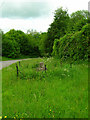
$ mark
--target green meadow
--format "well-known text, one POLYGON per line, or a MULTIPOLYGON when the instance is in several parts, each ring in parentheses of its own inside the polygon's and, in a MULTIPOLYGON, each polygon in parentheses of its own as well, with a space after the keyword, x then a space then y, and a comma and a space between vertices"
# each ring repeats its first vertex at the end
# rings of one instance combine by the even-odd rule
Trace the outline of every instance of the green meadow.
MULTIPOLYGON (((7 64, 8 59, 9 60, 27 59, 13 64, 0 70, 1 77, 2 81, 0 81, 2 85, 2 117, 0 114, 0 120, 3 116, 3 118, 15 118, 13 119, 22 118, 88 118, 88 56, 90 52, 90 49, 88 45, 90 36, 90 16, 89 18, 90 12, 87 10, 79 10, 75 11, 70 14, 67 8, 65 10, 62 6, 54 11, 47 9, 42 6, 48 13, 50 12, 51 14, 46 14, 41 7, 42 2, 39 2, 40 8, 40 15, 35 13, 37 17, 41 16, 43 18, 52 16, 53 20, 46 26, 47 18, 45 23, 37 21, 35 16, 31 19, 20 17, 20 21, 22 19, 24 23, 28 24, 20 27, 21 24, 18 24, 18 27, 13 28, 12 24, 11 27, 7 29, 8 31, 0 29, 0 38, 2 38, 2 43, 0 49, 0 62, 5 61, 7 62, 2 62, 7 64), (32 29, 32 25, 25 21, 27 19, 31 21, 31 23, 35 24, 32 29), (42 61, 44 63, 44 67, 40 67, 42 61), (37 30, 36 24, 40 30, 41 31, 37 31, 37 30), (45 27, 48 30, 43 30, 41 29, 45 27), (37 23, 33 22, 35 17, 36 22, 37 23), (19 28, 23 28, 21 31, 19 28)), ((19 1, 21 16, 24 14, 22 11, 23 9, 23 5, 19 1)), ((33 13, 33 6, 31 12, 29 12, 29 9, 26 9, 25 13, 32 13, 33 13)), ((37 11, 36 3, 34 4, 35 8, 34 12, 39 12, 39 8, 37 11)), ((15 17, 17 24, 17 17, 15 17)), ((16 7, 16 11, 19 10, 16 7)), ((5 16, 9 18, 9 15, 5 16)), ((45 7, 47 2, 45 2, 45 7)), ((16 12, 15 15, 18 13, 16 12)), ((50 5, 51 7, 51 2, 50 5)), ((1 98, 1 93, 0 96, 1 98)))
POLYGON ((87 62, 74 62, 71 66, 69 62, 64 62, 61 64, 59 59, 57 59, 52 57, 50 58, 32 58, 26 61, 21 61, 19 66, 19 61, 17 64, 19 69, 19 73, 17 77, 16 63, 11 65, 8 67, 2 69, 2 117, 5 118, 88 118, 88 66, 87 62), (37 69, 39 66, 40 62, 44 62, 47 68, 46 72, 44 71, 38 71, 37 69))

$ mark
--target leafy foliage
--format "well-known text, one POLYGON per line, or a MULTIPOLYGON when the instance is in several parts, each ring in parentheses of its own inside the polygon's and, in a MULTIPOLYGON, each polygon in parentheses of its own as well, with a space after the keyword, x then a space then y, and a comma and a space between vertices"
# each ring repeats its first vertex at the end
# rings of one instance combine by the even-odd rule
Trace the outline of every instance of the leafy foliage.
POLYGON ((13 29, 11 30, 5 34, 3 36, 3 41, 2 39, 3 43, 2 41, 3 49, 2 51, 3 55, 3 56, 10 57, 14 58, 20 56, 20 54, 25 55, 31 55, 29 56, 33 55, 32 56, 37 54, 38 52, 40 54, 37 46, 32 44, 31 41, 30 42, 29 38, 25 33, 20 30, 15 30, 13 29))
POLYGON ((46 51, 45 44, 47 37, 47 33, 45 32, 43 33, 41 33, 40 38, 39 45, 39 49, 42 57, 43 56, 47 56, 46 51))
POLYGON ((70 19, 68 25, 67 34, 69 32, 73 32, 80 31, 84 25, 86 25, 88 22, 88 18, 89 12, 86 10, 80 10, 75 12, 74 12, 70 15, 70 19))
POLYGON ((3 45, 2 50, 3 56, 14 58, 18 57, 20 54, 20 48, 17 42, 14 40, 13 41, 11 40, 4 39, 2 43, 2 47, 3 45))
POLYGON ((47 32, 38 32, 35 30, 27 30, 27 32, 26 34, 20 30, 15 30, 13 29, 6 33, 7 34, 2 34, 2 39, 3 51, 3 56, 10 57, 17 57, 21 55, 26 55, 32 57, 44 56, 47 57, 52 56, 50 55, 56 56, 60 58, 65 59, 69 58, 74 60, 83 59, 87 59, 88 57, 89 50, 88 46, 88 42, 90 37, 89 35, 90 17, 89 18, 90 14, 87 10, 80 10, 75 12, 70 15, 68 13, 67 9, 64 10, 62 7, 55 10, 54 17, 54 19, 52 23, 50 25, 47 32))
POLYGON ((40 38, 40 34, 38 32, 31 30, 32 31, 28 30, 30 32, 27 32, 28 42, 29 40, 29 45, 31 45, 32 49, 29 49, 31 54, 36 56, 40 56, 39 43, 40 38))
POLYGON ((48 53, 51 54, 53 46, 54 41, 55 39, 59 39, 59 38, 64 36, 66 32, 67 27, 69 20, 69 16, 67 12, 67 10, 62 10, 64 9, 60 8, 55 11, 55 12, 53 24, 52 22, 48 30, 47 34, 47 38, 45 44, 46 48, 46 52, 50 52, 48 53))
POLYGON ((67 34, 63 37, 59 39, 55 39, 53 48, 53 52, 52 54, 56 56, 60 56, 58 57, 64 59, 68 58, 72 58, 75 62, 75 60, 84 59, 88 59, 89 48, 88 47, 88 43, 90 35, 90 31, 89 33, 90 30, 88 29, 90 26, 90 24, 86 24, 82 29, 83 30, 73 33, 71 33, 67 34))

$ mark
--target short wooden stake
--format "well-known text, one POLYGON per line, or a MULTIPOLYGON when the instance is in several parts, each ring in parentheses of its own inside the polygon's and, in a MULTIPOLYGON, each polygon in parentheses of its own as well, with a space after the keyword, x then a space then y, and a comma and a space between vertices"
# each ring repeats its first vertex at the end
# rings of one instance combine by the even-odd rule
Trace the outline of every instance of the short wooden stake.
POLYGON ((19 62, 19 67, 20 65, 20 60, 19 62))
POLYGON ((45 74, 47 69, 46 66, 45 64, 45 66, 45 74))
POLYGON ((17 63, 16 65, 17 73, 17 78, 19 73, 18 67, 17 63))

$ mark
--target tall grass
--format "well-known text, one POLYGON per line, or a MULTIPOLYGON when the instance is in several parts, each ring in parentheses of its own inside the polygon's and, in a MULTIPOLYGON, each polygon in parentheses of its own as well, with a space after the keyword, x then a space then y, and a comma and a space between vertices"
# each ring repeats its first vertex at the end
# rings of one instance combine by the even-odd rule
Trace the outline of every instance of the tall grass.
POLYGON ((14 64, 6 68, 3 68, 2 72, 3 78, 2 83, 2 96, 3 100, 2 105, 3 117, 7 115, 7 118, 88 118, 88 68, 87 64, 83 62, 84 63, 76 64, 78 63, 72 64, 72 68, 68 62, 61 65, 59 59, 50 58, 46 58, 42 59, 40 58, 36 59, 34 58, 26 61, 22 61, 19 67, 19 63, 18 62, 19 70, 19 75, 17 79, 16 64, 14 64), (43 71, 37 71, 38 66, 40 62, 44 62, 45 65, 46 63, 47 68, 47 72, 43 71))

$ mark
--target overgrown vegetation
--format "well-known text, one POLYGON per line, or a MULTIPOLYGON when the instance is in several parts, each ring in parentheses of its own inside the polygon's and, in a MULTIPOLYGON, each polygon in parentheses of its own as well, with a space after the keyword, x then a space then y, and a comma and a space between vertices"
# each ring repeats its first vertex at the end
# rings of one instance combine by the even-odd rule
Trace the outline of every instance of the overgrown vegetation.
POLYGON ((2 87, 2 93, 3 101, 2 105, 3 109, 2 112, 3 118, 88 118, 88 62, 88 55, 90 51, 88 46, 88 42, 90 37, 90 18, 88 18, 89 12, 84 10, 77 11, 69 15, 67 10, 62 9, 64 8, 60 8, 55 11, 54 19, 49 28, 47 32, 41 33, 31 30, 27 30, 27 33, 25 33, 20 30, 15 30, 13 29, 6 33, 1 32, 2 36, 2 55, 3 55, 2 59, 8 59, 6 58, 12 59, 32 57, 32 58, 32 59, 18 63, 18 69, 16 69, 16 63, 10 66, 2 69, 3 80, 2 81, 3 86, 2 87), (38 68, 40 62, 44 62, 47 68, 47 71, 39 71, 38 68), (37 57, 37 59, 33 57, 37 57))
POLYGON ((3 107, 2 112, 3 117, 7 116, 7 118, 88 118, 88 64, 84 62, 78 64, 77 62, 71 65, 70 66, 69 62, 61 64, 59 59, 50 58, 38 59, 33 58, 27 61, 22 61, 19 67, 19 63, 18 62, 19 70, 19 75, 17 79, 16 64, 14 64, 6 68, 3 68, 2 72, 3 78, 2 95, 3 99, 2 104, 3 107), (46 64, 47 68, 47 72, 43 71, 37 71, 37 68, 40 62, 44 62, 46 64))
POLYGON ((89 30, 90 26, 89 24, 87 24, 83 26, 81 30, 74 33, 71 33, 67 34, 63 37, 59 39, 55 39, 53 48, 53 52, 52 54, 60 58, 67 59, 68 57, 68 59, 72 58, 70 59, 74 61, 77 60, 84 60, 88 59, 88 55, 90 51, 89 50, 88 45, 90 34, 89 30))
POLYGON ((59 57, 60 58, 73 58, 73 60, 87 59, 89 50, 88 45, 88 41, 90 37, 90 28, 90 24, 89 20, 90 18, 88 17, 90 13, 88 11, 84 10, 77 11, 69 15, 67 10, 62 9, 64 8, 60 8, 55 11, 54 18, 53 22, 50 25, 47 32, 43 33, 42 32, 40 33, 36 31, 31 30, 27 30, 27 33, 25 33, 20 30, 15 30, 13 29, 6 33, 4 34, 2 31, 2 55, 6 57, 13 58, 17 58, 21 56, 22 55, 26 55, 31 57, 36 56, 36 57, 40 56, 49 56, 54 55, 59 57))

